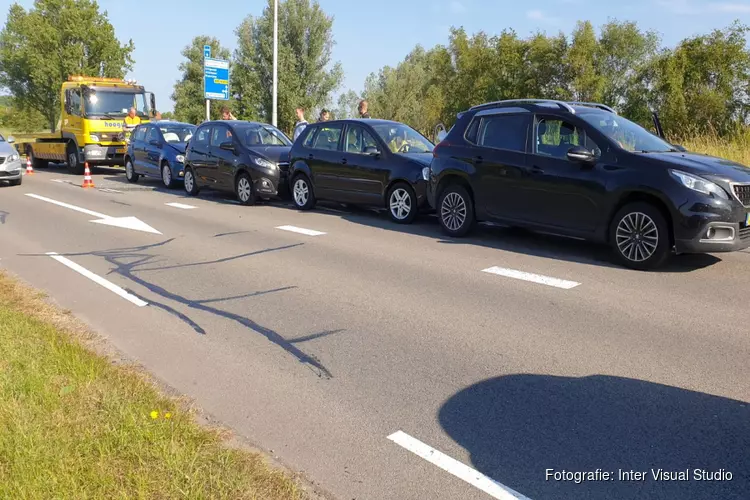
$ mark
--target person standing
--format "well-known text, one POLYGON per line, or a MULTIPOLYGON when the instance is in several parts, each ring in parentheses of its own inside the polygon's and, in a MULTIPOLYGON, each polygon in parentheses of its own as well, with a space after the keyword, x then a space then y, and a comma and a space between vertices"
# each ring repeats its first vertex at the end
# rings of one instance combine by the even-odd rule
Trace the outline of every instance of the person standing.
POLYGON ((293 140, 296 140, 308 124, 308 123, 304 116, 304 108, 299 107, 295 109, 297 120, 297 122, 294 127, 293 136, 293 140))
POLYGON ((368 102, 365 100, 361 100, 358 107, 360 118, 367 119, 371 118, 369 113, 368 110, 368 102))
POLYGON ((331 120, 330 119, 330 114, 328 110, 326 109, 322 109, 319 118, 319 122, 323 122, 331 120))
POLYGON ((222 120, 237 120, 231 112, 229 108, 227 106, 223 106, 221 112, 222 110, 222 120))
POLYGON ((126 127, 133 127, 137 125, 141 124, 141 119, 136 113, 136 109, 133 107, 131 107, 128 112, 124 120, 126 127))

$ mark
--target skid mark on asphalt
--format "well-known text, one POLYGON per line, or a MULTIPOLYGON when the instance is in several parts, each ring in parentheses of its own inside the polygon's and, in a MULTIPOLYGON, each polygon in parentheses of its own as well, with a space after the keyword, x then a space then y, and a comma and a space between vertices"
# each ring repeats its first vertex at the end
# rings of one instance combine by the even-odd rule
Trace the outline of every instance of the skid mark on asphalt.
POLYGON ((397 431, 389 436, 388 439, 451 474, 479 489, 494 498, 501 500, 531 500, 531 499, 494 480, 487 476, 401 431, 397 431))
POLYGON ((510 278, 527 281, 535 283, 563 289, 570 289, 579 286, 579 282, 560 279, 542 275, 525 272, 512 269, 494 266, 481 271, 484 272, 510 278))
POLYGON ((54 252, 47 252, 47 255, 69 268, 109 290, 121 297, 140 307, 148 305, 148 302, 143 301, 138 297, 126 291, 120 287, 101 277, 72 261, 54 252))
POLYGON ((292 232, 306 235, 311 236, 315 236, 324 235, 327 233, 323 232, 294 226, 286 225, 284 226, 279 226, 275 228, 278 229, 292 232))
POLYGON ((213 236, 214 238, 226 236, 240 234, 253 232, 248 230, 243 230, 245 231, 236 231, 216 234, 213 236))
MULTIPOLYGON (((208 304, 244 298, 244 296, 227 297, 194 300, 172 292, 138 275, 145 272, 232 261, 240 258, 293 248, 303 245, 302 243, 252 252, 245 254, 204 262, 173 266, 157 267, 151 266, 159 256, 147 253, 150 250, 173 243, 174 237, 163 242, 147 245, 99 251, 62 254, 69 257, 78 256, 97 256, 103 258, 115 268, 109 273, 115 273, 148 290, 161 298, 176 302, 192 309, 207 313, 233 321, 261 335, 299 361, 319 377, 329 379, 334 376, 314 355, 308 354, 298 347, 297 344, 343 331, 337 330, 316 333, 295 339, 288 340, 276 331, 260 324, 247 317, 220 309, 208 304)), ((167 304, 151 300, 148 304, 163 310, 184 321, 199 334, 208 333, 197 322, 167 304)), ((270 290, 248 293, 245 297, 250 297, 272 293, 277 293, 296 288, 296 285, 270 290)), ((131 293, 124 289, 124 293, 131 293)))

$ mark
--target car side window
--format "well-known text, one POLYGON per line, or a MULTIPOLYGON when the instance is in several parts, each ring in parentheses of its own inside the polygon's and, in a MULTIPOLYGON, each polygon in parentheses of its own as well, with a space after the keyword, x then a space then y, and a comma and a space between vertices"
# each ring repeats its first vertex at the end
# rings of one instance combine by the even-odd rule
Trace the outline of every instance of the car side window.
POLYGON ((79 88, 75 88, 70 91, 70 104, 71 114, 77 116, 81 116, 81 92, 79 88))
POLYGON ((347 131, 345 143, 344 147, 346 152, 364 154, 367 147, 373 147, 377 148, 377 143, 371 134, 361 126, 350 126, 347 131))
POLYGON ((531 121, 529 115, 523 114, 499 114, 482 117, 477 133, 477 143, 482 146, 498 149, 521 152, 525 152, 529 126, 531 121))
POLYGON ((312 148, 314 138, 316 134, 317 127, 312 127, 308 126, 303 130, 302 134, 307 134, 303 141, 303 146, 306 148, 312 148))
POLYGON ((221 144, 225 142, 233 142, 232 134, 229 128, 223 125, 215 125, 213 128, 213 132, 211 136, 211 146, 217 147, 221 144))
POLYGON ((476 144, 477 140, 477 133, 479 126, 480 120, 475 118, 468 127, 466 132, 465 137, 470 143, 476 144))
POLYGON ((157 128, 153 127, 148 127, 148 131, 147 131, 145 140, 148 144, 152 141, 160 141, 159 132, 157 128))
POLYGON ((537 120, 536 130, 534 144, 534 152, 539 155, 562 159, 567 159, 567 154, 570 149, 576 146, 581 146, 591 151, 597 156, 601 156, 601 151, 596 144, 587 135, 584 129, 576 126, 559 118, 549 117, 544 117, 537 120))
POLYGON ((136 141, 143 142, 145 138, 146 130, 147 132, 147 127, 139 126, 134 133, 133 137, 135 142, 136 141))
POLYGON ((339 124, 327 125, 321 126, 313 141, 313 148, 317 149, 334 151, 338 149, 338 145, 342 132, 343 125, 339 124))
POLYGON ((192 145, 208 146, 210 137, 210 134, 212 127, 207 126, 197 130, 196 133, 190 141, 192 145))

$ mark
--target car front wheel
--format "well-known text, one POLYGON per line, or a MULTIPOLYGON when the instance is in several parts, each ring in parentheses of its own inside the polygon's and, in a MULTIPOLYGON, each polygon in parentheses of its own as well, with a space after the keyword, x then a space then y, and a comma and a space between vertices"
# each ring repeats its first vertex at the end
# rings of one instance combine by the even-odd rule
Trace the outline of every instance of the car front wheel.
POLYGON ((137 183, 140 176, 135 172, 134 167, 132 160, 128 158, 125 165, 126 175, 126 179, 131 183, 137 183))
POLYGON ((641 202, 636 202, 627 205, 620 209, 613 219, 610 229, 610 242, 615 253, 617 260, 626 267, 641 270, 655 269, 662 265, 670 255, 670 246, 669 227, 666 219, 659 209, 649 203, 641 202))
POLYGON ((413 222, 417 215, 418 209, 416 196, 413 189, 407 183, 396 183, 388 192, 388 208, 390 217, 394 222, 402 224, 409 224, 413 222))
POLYGON ((464 236, 470 232, 473 227, 475 222, 475 218, 472 200, 467 190, 462 186, 458 184, 452 184, 442 191, 437 206, 437 213, 439 221, 444 232, 448 235, 454 237, 459 237, 464 236))
POLYGON ((174 185, 174 183, 171 169, 168 163, 166 161, 162 163, 161 171, 161 175, 164 186, 168 189, 172 188, 174 185))
POLYGON ((241 173, 236 180, 236 195, 239 202, 244 205, 251 205, 255 204, 255 194, 253 191, 253 185, 250 176, 246 173, 241 173))

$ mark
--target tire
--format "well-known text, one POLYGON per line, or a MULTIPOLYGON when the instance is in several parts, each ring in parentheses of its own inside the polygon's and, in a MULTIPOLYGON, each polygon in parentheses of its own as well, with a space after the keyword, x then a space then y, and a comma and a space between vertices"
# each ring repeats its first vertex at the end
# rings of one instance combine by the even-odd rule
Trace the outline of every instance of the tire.
POLYGON ((296 208, 300 210, 310 210, 315 207, 316 201, 312 186, 308 177, 304 174, 298 174, 293 178, 291 190, 292 200, 296 208))
POLYGON ((247 173, 243 172, 237 176, 235 183, 235 193, 238 200, 242 205, 250 206, 255 204, 256 199, 251 178, 247 173))
POLYGON ((193 196, 197 196, 200 190, 197 184, 197 180, 194 173, 193 169, 190 167, 185 168, 184 183, 185 190, 189 195, 193 196))
POLYGON ((127 158, 125 162, 125 169, 126 179, 131 183, 137 183, 139 179, 140 175, 135 172, 134 166, 131 158, 127 158))
POLYGON ((645 202, 635 202, 622 207, 614 217, 610 225, 609 234, 609 240, 617 261, 626 267, 639 270, 646 270, 655 269, 664 264, 671 253, 669 226, 665 217, 660 210, 653 205, 645 202))
POLYGON ((22 176, 18 179, 14 180, 10 180, 9 183, 10 186, 17 186, 21 185, 23 180, 23 176, 22 176))
POLYGON ((78 175, 84 175, 84 166, 85 165, 81 164, 77 149, 75 143, 69 141, 66 149, 67 167, 69 171, 73 174, 78 175))
POLYGON ((167 161, 163 161, 161 168, 161 176, 162 182, 167 189, 173 188, 175 184, 172 173, 171 168, 167 161))
POLYGON ((26 151, 26 156, 31 160, 32 168, 35 169, 41 169, 49 167, 49 161, 36 158, 33 153, 33 149, 31 146, 27 146, 26 151))
POLYGON ((450 184, 440 194, 436 210, 440 224, 446 235, 453 237, 461 237, 467 235, 473 228, 476 222, 474 210, 473 201, 466 188, 459 184, 450 184))
POLYGON ((392 221, 401 224, 411 224, 415 219, 418 213, 418 204, 416 195, 412 187, 404 182, 397 182, 389 190, 386 199, 386 207, 392 221))

